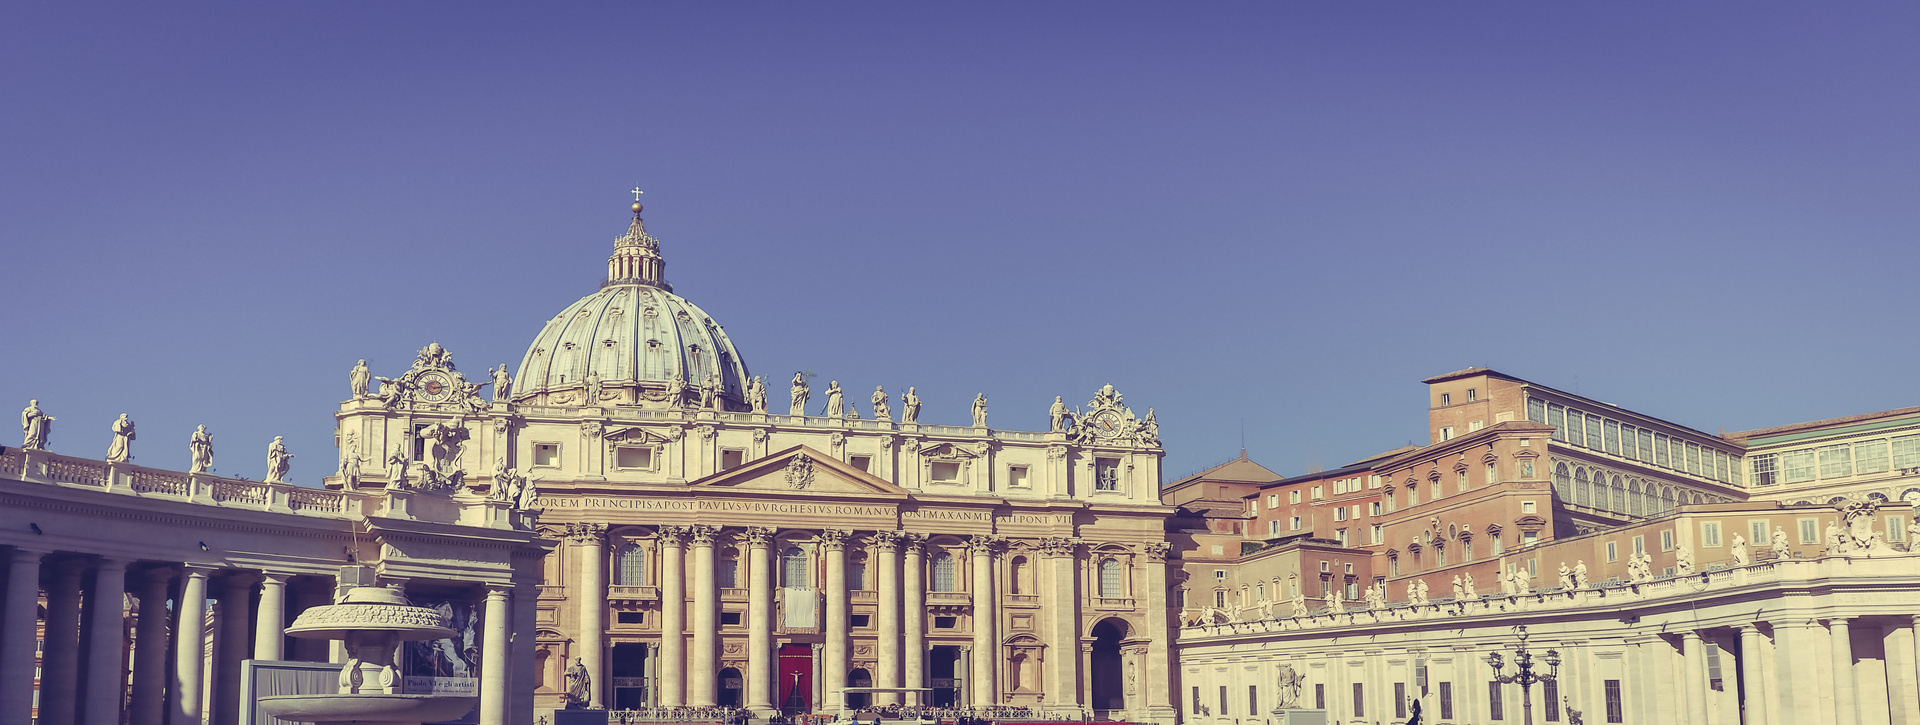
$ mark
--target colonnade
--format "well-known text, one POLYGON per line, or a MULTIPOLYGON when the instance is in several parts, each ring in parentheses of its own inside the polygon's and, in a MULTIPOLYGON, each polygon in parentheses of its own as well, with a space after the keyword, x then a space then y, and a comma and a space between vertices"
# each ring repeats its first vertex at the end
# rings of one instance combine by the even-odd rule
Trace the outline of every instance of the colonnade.
MULTIPOLYGON (((6 554, 5 596, 0 602, 0 676, 0 722, 35 722, 35 677, 36 640, 42 638, 37 721, 40 725, 120 725, 123 721, 135 725, 236 725, 240 721, 243 660, 342 660, 318 640, 305 640, 298 657, 286 652, 285 628, 296 609, 333 602, 338 581, 289 593, 290 572, 242 570, 193 563, 144 561, 15 547, 6 554), (43 634, 38 610, 43 595, 46 607, 43 634), (128 613, 137 619, 130 637, 126 627, 128 613), (130 593, 134 599, 130 613, 124 598, 130 593)), ((510 607, 508 587, 489 587, 485 594, 480 722, 489 725, 508 723, 506 687, 486 684, 508 681, 510 607)))
MULTIPOLYGON (((870 673, 875 687, 927 687, 927 535, 903 531, 855 532, 837 529, 813 529, 806 532, 818 558, 822 602, 815 663, 820 692, 829 698, 844 688, 853 665, 848 550, 869 545, 866 567, 875 595, 875 642, 870 673)), ((721 637, 721 592, 716 581, 716 546, 726 543, 719 526, 697 524, 656 526, 660 600, 658 657, 648 668, 656 677, 655 704, 664 707, 702 707, 718 704, 721 637)), ((746 581, 744 707, 763 714, 777 711, 775 635, 784 629, 775 620, 779 531, 765 526, 730 529, 727 535, 742 545, 738 571, 746 581)), ((965 596, 971 612, 970 646, 946 640, 963 650, 966 704, 986 707, 1002 700, 1002 593, 998 573, 1007 543, 1003 537, 979 534, 965 541, 971 583, 965 596)), ((1076 559, 1077 539, 1041 539, 1048 564, 1050 604, 1039 612, 1046 626, 1035 633, 1055 648, 1044 669, 1048 706, 1078 708, 1078 693, 1081 640, 1076 559)), ((606 525, 573 523, 567 529, 579 555, 568 594, 579 624, 577 656, 592 676, 591 707, 608 708, 612 689, 607 686, 606 569, 609 563, 606 525)), ((896 695, 880 694, 875 703, 902 702, 896 695)), ((1165 581, 1163 574, 1142 581, 1165 581)))

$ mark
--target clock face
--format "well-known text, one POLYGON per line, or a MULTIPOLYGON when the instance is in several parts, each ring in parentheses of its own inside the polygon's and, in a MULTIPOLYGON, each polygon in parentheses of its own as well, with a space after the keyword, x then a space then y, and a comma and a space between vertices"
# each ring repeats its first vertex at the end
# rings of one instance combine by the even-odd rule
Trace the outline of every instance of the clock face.
POLYGON ((450 397, 452 387, 451 382, 444 373, 431 372, 421 376, 418 386, 421 399, 431 402, 441 402, 450 397))
POLYGON ((1095 435, 1103 438, 1116 436, 1121 432, 1124 422, 1121 415, 1117 411, 1106 410, 1089 417, 1086 424, 1095 435))

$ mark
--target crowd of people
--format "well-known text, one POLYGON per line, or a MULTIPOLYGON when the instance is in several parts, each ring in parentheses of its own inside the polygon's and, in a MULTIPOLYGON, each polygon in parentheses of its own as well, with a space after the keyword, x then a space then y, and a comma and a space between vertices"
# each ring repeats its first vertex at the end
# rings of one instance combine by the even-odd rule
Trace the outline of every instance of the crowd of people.
MULTIPOLYGON (((963 707, 914 706, 895 704, 858 709, 852 718, 857 723, 871 723, 888 720, 929 721, 949 725, 990 725, 996 722, 1065 721, 1085 721, 1091 713, 1039 713, 1031 708, 1016 706, 963 707)), ((657 707, 609 711, 609 722, 621 725, 640 723, 723 723, 727 725, 747 725, 752 716, 746 709, 727 706, 707 707, 657 707)), ((838 719, 838 714, 812 713, 779 716, 769 719, 767 725, 825 725, 838 719)))

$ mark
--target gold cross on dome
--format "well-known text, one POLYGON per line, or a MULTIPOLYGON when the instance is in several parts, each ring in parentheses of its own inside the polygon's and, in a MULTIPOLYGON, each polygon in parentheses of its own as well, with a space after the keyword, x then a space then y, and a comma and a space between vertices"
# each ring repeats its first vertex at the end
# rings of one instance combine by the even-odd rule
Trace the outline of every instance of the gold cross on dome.
POLYGON ((631 191, 635 196, 635 200, 637 203, 640 199, 640 195, 644 193, 642 190, 637 187, 631 191))

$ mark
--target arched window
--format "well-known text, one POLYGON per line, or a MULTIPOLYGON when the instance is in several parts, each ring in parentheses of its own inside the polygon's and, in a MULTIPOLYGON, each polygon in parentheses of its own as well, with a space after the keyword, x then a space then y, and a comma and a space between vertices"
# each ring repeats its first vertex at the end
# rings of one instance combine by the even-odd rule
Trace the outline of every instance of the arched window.
POLYGON ((1627 514, 1635 516, 1643 515, 1643 501, 1641 492, 1638 481, 1630 479, 1627 483, 1627 514))
POLYGON ((955 558, 949 553, 944 551, 937 554, 931 563, 931 581, 932 591, 939 592, 952 592, 957 591, 955 587, 955 558))
POLYGON ((1099 572, 1101 597, 1115 598, 1123 596, 1122 567, 1118 561, 1108 557, 1101 562, 1099 572))
POLYGON ((857 561, 850 561, 847 565, 845 575, 845 582, 848 590, 869 590, 866 574, 867 566, 864 560, 857 561))
POLYGON ((1616 475, 1610 478, 1609 491, 1611 502, 1611 510, 1616 512, 1625 513, 1626 509, 1625 491, 1620 477, 1616 475))
POLYGON ((793 546, 784 550, 781 555, 782 582, 784 587, 797 589, 809 588, 810 582, 808 574, 808 561, 806 552, 799 547, 793 546))
POLYGON ((626 542, 618 553, 616 571, 616 584, 626 586, 642 586, 646 584, 646 551, 632 542, 626 542))
POLYGON ((1255 589, 1256 601, 1266 601, 1267 597, 1264 584, 1256 585, 1255 589))
POLYGON ((1563 502, 1572 502, 1573 495, 1568 467, 1563 463, 1556 466, 1553 478, 1554 489, 1563 502))
POLYGON ((1590 505, 1590 486, 1585 469, 1579 469, 1574 472, 1574 496, 1573 500, 1576 505, 1585 506, 1590 505))

